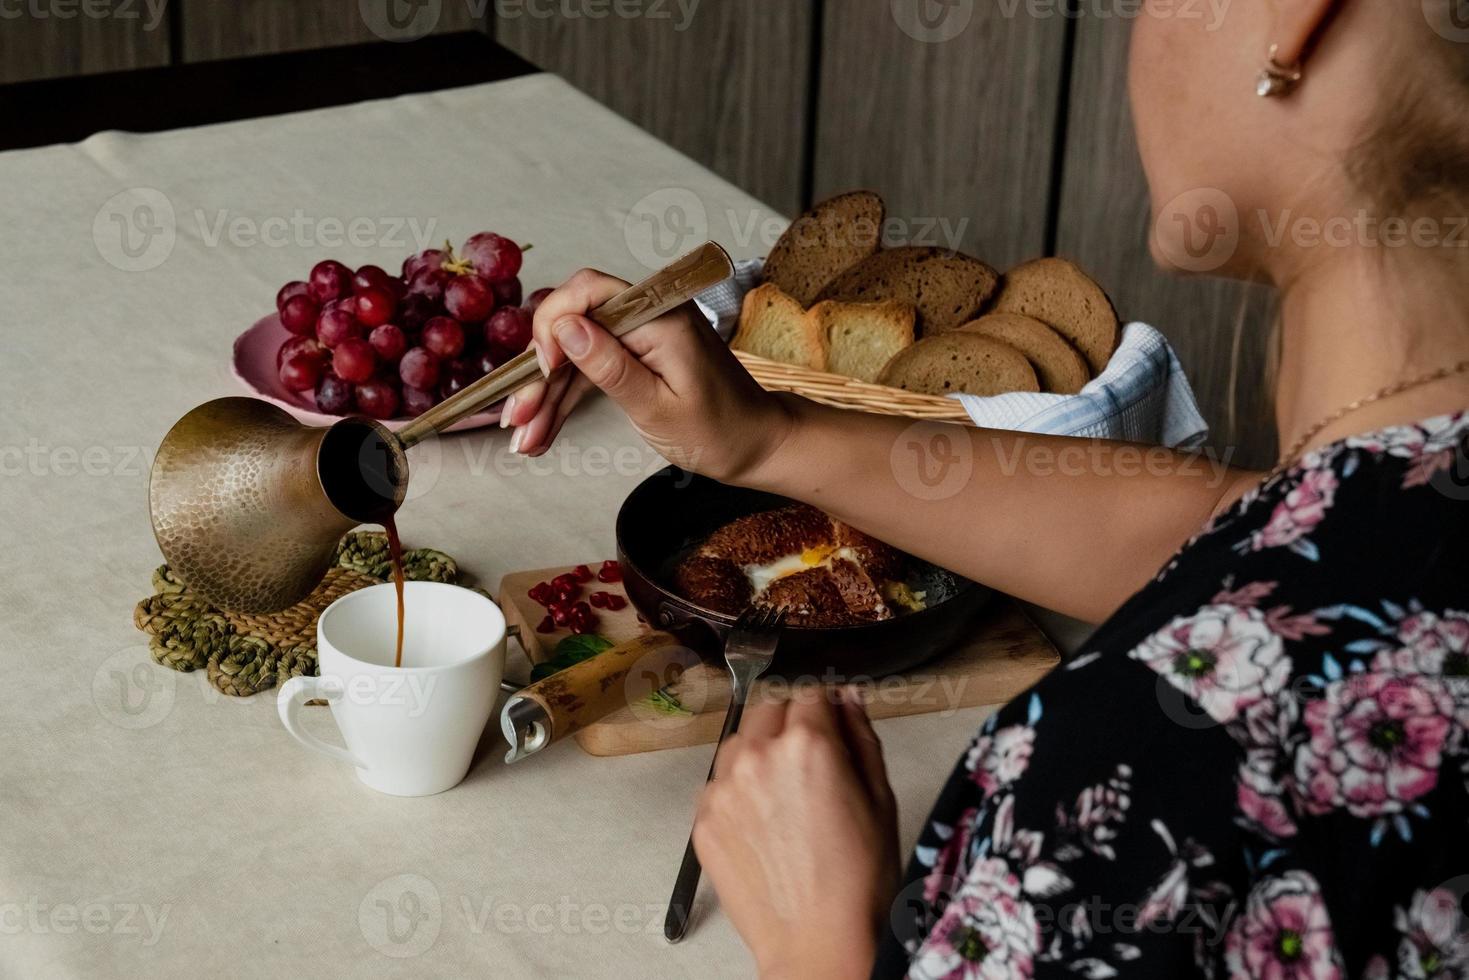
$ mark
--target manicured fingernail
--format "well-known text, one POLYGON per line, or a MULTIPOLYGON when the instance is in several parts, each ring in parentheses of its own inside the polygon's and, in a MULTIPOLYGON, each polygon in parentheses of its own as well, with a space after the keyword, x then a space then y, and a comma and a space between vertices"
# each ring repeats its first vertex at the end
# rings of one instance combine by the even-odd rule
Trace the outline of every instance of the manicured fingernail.
POLYGON ((537 343, 532 342, 532 346, 538 365, 543 377, 549 378, 551 373, 547 360, 542 350, 537 343))
POLYGON ((571 358, 580 357, 587 352, 591 344, 591 337, 585 326, 575 317, 565 317, 553 324, 552 333, 561 347, 571 358))
POLYGON ((512 434, 510 441, 509 448, 510 452, 515 453, 519 453, 521 444, 525 434, 525 429, 518 426, 512 434))
POLYGON ((507 428, 511 423, 511 419, 516 406, 516 396, 512 393, 506 400, 502 408, 499 423, 501 429, 507 428))

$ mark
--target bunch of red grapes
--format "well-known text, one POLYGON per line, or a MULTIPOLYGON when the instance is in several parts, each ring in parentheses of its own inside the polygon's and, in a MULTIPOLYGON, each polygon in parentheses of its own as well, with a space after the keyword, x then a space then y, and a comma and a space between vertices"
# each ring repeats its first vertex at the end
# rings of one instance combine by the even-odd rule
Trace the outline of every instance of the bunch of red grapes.
POLYGON ((280 347, 276 363, 282 384, 293 392, 313 392, 318 410, 330 414, 357 412, 378 419, 417 416, 524 350, 532 338, 532 313, 550 289, 539 289, 523 300, 519 276, 524 250, 508 238, 484 231, 469 238, 457 256, 449 246, 424 251, 406 259, 397 277, 372 264, 353 270, 332 259, 314 265, 307 281, 290 281, 279 290, 276 301, 280 321, 294 336, 280 347))

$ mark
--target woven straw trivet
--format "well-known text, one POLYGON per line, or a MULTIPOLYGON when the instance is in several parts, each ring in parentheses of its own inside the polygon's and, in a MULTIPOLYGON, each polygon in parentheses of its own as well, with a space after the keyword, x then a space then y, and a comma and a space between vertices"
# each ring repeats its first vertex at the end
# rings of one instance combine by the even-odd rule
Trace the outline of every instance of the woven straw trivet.
MULTIPOLYGON (((379 532, 351 532, 339 543, 335 564, 310 596, 290 608, 269 614, 232 613, 218 609, 190 591, 164 564, 152 575, 155 594, 137 604, 133 616, 135 626, 149 635, 152 658, 159 664, 182 672, 205 669, 211 685, 229 696, 248 696, 297 676, 317 674, 316 621, 321 612, 341 595, 389 580, 391 572, 386 534, 379 532)), ((452 557, 432 549, 412 549, 403 553, 405 577, 409 580, 455 583, 460 575, 452 557)))

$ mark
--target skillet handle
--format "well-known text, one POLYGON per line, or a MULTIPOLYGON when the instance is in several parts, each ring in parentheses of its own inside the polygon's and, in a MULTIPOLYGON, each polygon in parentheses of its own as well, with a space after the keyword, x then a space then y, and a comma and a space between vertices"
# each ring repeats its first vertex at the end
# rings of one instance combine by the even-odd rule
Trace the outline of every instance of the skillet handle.
MULTIPOLYGON (((652 631, 620 644, 522 689, 508 699, 501 715, 502 730, 511 747, 506 762, 518 761, 628 705, 627 679, 635 670, 648 668, 644 659, 661 650, 682 645, 680 639, 669 631, 652 631)), ((659 679, 665 683, 674 678, 659 679)))

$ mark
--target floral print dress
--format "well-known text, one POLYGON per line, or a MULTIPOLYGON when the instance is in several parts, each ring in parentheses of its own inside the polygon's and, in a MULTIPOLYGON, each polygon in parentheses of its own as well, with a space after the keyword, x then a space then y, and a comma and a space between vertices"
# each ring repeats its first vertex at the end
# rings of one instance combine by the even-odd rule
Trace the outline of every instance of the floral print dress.
POLYGON ((956 767, 921 835, 878 958, 875 975, 921 978, 1106 977, 1260 977, 1283 980, 1469 977, 1469 743, 1469 489, 1463 473, 1469 415, 1463 413, 1347 439, 1313 453, 1218 516, 1066 663, 989 719, 956 767))

